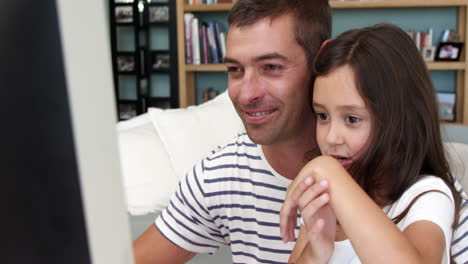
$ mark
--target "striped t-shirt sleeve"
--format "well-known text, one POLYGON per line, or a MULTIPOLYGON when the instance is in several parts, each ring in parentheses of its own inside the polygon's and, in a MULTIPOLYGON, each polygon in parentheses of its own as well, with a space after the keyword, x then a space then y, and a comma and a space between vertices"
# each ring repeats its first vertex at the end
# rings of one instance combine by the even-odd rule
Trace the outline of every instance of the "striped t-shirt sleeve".
POLYGON ((458 224, 455 228, 453 234, 452 239, 451 250, 451 254, 456 264, 464 264, 468 263, 468 206, 467 195, 463 190, 459 182, 456 180, 455 186, 462 196, 463 197, 459 215, 458 224))
POLYGON ((199 253, 213 253, 221 246, 227 244, 221 233, 212 218, 206 207, 203 186, 203 173, 201 168, 201 164, 197 164, 179 183, 176 192, 172 197, 169 205, 159 216, 155 222, 156 227, 163 236, 176 245, 188 251, 199 253))

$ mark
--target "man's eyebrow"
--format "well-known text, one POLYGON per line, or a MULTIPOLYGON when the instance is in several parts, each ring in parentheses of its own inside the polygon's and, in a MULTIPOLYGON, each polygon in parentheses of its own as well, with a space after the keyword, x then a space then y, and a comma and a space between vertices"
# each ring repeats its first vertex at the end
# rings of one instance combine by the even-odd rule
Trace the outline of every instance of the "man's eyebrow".
POLYGON ((228 57, 224 57, 224 61, 222 62, 227 63, 240 64, 239 61, 238 61, 235 59, 228 57))
POLYGON ((279 60, 287 61, 287 58, 284 56, 278 53, 274 52, 275 53, 270 53, 259 56, 254 59, 254 61, 258 62, 259 61, 273 59, 281 59, 279 60))
MULTIPOLYGON (((275 53, 270 53, 259 56, 254 58, 254 61, 257 62, 264 60, 275 59, 279 59, 285 61, 289 60, 284 56, 278 53, 274 52, 275 53)), ((241 63, 237 60, 233 58, 228 57, 224 57, 224 63, 228 63, 239 64, 241 63)))

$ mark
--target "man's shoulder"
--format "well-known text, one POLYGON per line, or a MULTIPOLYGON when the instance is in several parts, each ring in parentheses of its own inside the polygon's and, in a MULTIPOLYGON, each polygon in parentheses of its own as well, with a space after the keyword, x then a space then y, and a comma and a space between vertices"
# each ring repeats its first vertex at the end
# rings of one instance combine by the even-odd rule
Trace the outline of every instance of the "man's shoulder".
MULTIPOLYGON (((213 150, 212 150, 210 154, 206 156, 205 160, 210 161, 222 154, 231 153, 254 153, 258 152, 256 143, 252 142, 247 133, 243 132, 244 133, 240 133, 227 143, 225 145, 219 146, 213 150)), ((226 156, 231 156, 229 155, 223 155, 226 156)))
POLYGON ((271 172, 265 170, 265 164, 261 148, 248 137, 247 133, 245 133, 238 134, 235 138, 225 145, 220 147, 213 151, 201 161, 200 166, 201 172, 207 177, 216 177, 214 178, 224 177, 228 174, 236 174, 232 172, 240 170, 245 171, 256 171, 271 174, 271 172))

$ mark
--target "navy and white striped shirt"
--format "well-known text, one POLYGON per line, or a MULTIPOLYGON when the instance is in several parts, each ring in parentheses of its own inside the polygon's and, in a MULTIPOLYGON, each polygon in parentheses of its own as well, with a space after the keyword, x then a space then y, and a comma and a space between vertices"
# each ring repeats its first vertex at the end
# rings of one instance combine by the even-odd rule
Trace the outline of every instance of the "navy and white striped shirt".
MULTIPOLYGON (((261 146, 252 142, 245 133, 235 138, 233 142, 216 151, 196 165, 180 182, 178 188, 169 205, 156 220, 156 226, 163 235, 175 244, 189 251, 203 253, 214 253, 221 245, 230 245, 233 256, 233 263, 286 263, 295 243, 284 244, 281 240, 279 226, 279 214, 285 195, 287 187, 291 181, 275 172, 265 159, 261 146)), ((296 231, 296 238, 299 230, 299 216, 296 231)))

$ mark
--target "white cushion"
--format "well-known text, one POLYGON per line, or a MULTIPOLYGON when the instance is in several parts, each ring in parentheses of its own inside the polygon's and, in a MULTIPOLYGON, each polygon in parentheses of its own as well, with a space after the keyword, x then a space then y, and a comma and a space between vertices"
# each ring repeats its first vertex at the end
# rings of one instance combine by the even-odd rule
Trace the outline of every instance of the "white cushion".
POLYGON ((171 196, 174 192, 178 181, 169 159, 168 155, 149 117, 145 114, 129 121, 120 122, 117 126, 117 130, 122 173, 125 193, 127 201, 127 207, 130 214, 135 215, 142 215, 159 211, 167 206, 171 196))
POLYGON ((174 192, 181 177, 199 161, 211 151, 228 142, 239 133, 244 130, 243 124, 234 109, 228 96, 226 91, 207 103, 185 109, 170 109, 166 110, 150 108, 148 113, 141 115, 130 120, 118 123, 117 128, 122 169, 128 212, 133 215, 141 215, 160 211, 168 205, 171 197, 174 192))
POLYGON ((165 110, 150 108, 149 113, 165 147, 168 153, 172 165, 178 177, 182 177, 199 161, 213 150, 227 143, 239 133, 244 132, 244 127, 231 102, 226 91, 215 98, 203 104, 196 106, 192 106, 185 109, 171 109, 165 110))

